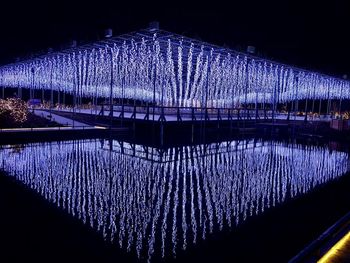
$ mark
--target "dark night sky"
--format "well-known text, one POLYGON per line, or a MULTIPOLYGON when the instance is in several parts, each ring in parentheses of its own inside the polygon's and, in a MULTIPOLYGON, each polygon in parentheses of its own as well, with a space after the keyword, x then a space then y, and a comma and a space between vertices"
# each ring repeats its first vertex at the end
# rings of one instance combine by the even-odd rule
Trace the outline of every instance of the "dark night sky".
POLYGON ((164 1, 160 4, 144 1, 140 3, 132 0, 116 1, 92 0, 80 1, 46 1, 41 3, 30 1, 26 3, 14 2, 9 5, 3 5, 0 12, 0 63, 13 62, 14 58, 44 50, 50 47, 57 49, 68 43, 70 39, 77 39, 78 43, 84 41, 91 41, 102 37, 104 28, 112 27, 115 34, 124 33, 146 27, 149 21, 158 20, 161 28, 167 30, 193 37, 217 44, 240 49, 244 49, 248 44, 255 45, 261 55, 279 61, 338 76, 345 74, 350 75, 350 66, 348 62, 350 58, 350 8, 346 0, 318 1, 293 1, 287 0, 265 1, 230 1, 231 4, 211 0, 212 4, 198 3, 164 1))

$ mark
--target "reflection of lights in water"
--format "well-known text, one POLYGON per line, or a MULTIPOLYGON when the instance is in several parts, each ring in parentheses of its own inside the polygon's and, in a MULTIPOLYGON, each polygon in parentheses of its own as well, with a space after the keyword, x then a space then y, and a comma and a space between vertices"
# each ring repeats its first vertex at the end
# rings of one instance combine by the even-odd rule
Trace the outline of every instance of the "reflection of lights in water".
POLYGON ((49 200, 102 233, 105 239, 110 239, 129 251, 134 249, 138 256, 150 259, 155 255, 175 255, 178 248, 183 249, 212 233, 238 224, 250 216, 262 213, 266 209, 281 203, 287 199, 309 191, 318 185, 341 176, 348 170, 348 154, 329 150, 315 146, 290 145, 274 142, 235 141, 209 145, 189 146, 166 149, 161 156, 156 156, 157 150, 151 148, 147 150, 154 159, 148 159, 141 153, 147 149, 113 141, 113 151, 109 151, 107 142, 103 146, 98 140, 83 141, 59 142, 26 145, 20 152, 13 151, 12 147, 3 147, 0 152, 4 170, 49 200), (127 153, 133 149, 133 154, 127 153))

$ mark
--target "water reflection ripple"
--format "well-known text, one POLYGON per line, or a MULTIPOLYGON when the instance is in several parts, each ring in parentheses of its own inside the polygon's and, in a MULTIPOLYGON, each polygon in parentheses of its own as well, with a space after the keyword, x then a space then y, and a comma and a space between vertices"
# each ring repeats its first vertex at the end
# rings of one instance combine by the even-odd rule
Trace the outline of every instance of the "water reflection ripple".
POLYGON ((161 150, 144 146, 115 141, 95 140, 80 140, 65 142, 39 143, 17 146, 4 146, 0 148, 2 167, 6 172, 61 208, 101 233, 105 239, 115 242, 123 249, 136 252, 138 257, 149 261, 153 258, 175 256, 179 249, 184 249, 213 233, 232 228, 248 218, 298 195, 306 193, 317 186, 341 176, 349 170, 348 154, 344 152, 331 151, 327 148, 269 141, 245 140, 203 145, 178 147, 161 150))

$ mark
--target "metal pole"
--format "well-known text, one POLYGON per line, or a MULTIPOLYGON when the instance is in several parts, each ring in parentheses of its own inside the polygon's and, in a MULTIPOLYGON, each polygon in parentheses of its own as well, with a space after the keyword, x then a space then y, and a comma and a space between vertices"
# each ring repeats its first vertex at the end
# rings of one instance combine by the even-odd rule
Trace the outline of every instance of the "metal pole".
POLYGON ((256 90, 255 106, 255 121, 257 121, 258 115, 258 94, 256 90))
POLYGON ((154 61, 154 74, 153 89, 153 115, 152 119, 154 123, 155 106, 155 101, 156 85, 156 63, 154 61))
MULTIPOLYGON (((341 109, 342 103, 342 98, 340 95, 339 109, 340 120, 341 119, 342 119, 341 109)), ((341 90, 340 94, 342 94, 343 90, 343 86, 341 86, 341 90)))
POLYGON ((110 93, 109 97, 110 109, 110 128, 112 128, 113 109, 113 103, 112 99, 113 93, 113 52, 112 47, 109 48, 110 54, 110 68, 111 66, 110 75, 111 79, 110 80, 110 93))
POLYGON ((73 129, 75 126, 75 114, 76 98, 77 86, 79 82, 78 83, 79 75, 78 64, 77 59, 75 55, 75 53, 73 53, 76 65, 74 68, 75 68, 74 77, 73 90, 74 88, 73 97, 73 129))
POLYGON ((305 121, 307 121, 307 108, 308 100, 306 97, 305 110, 305 121))
POLYGON ((327 116, 328 118, 330 107, 330 97, 329 99, 330 93, 330 87, 328 87, 327 102, 327 111, 326 109, 327 116))
MULTIPOLYGON (((299 80, 298 76, 296 76, 295 83, 296 87, 295 96, 296 101, 295 99, 294 114, 294 120, 295 122, 297 115, 296 117, 298 110, 298 86, 299 80)), ((295 127, 293 124, 293 132, 294 134, 294 129, 295 127)))
POLYGON ((331 101, 332 100, 328 98, 327 103, 327 115, 331 114, 330 113, 331 101))
POLYGON ((272 107, 272 122, 274 125, 275 121, 275 117, 276 105, 277 89, 280 83, 279 82, 279 78, 280 80, 279 76, 277 80, 277 86, 275 83, 274 88, 273 100, 272 107))
POLYGON ((164 129, 163 122, 165 117, 164 114, 164 83, 162 83, 161 88, 161 129, 160 133, 161 133, 160 135, 161 139, 161 144, 163 147, 164 139, 164 129))
POLYGON ((319 118, 321 118, 321 105, 322 101, 320 97, 319 104, 319 118))
MULTIPOLYGON (((247 57, 246 72, 246 78, 245 93, 245 116, 247 119, 247 96, 249 85, 249 57, 247 57)), ((245 122, 244 123, 245 125, 245 122)))
POLYGON ((32 95, 34 87, 34 68, 31 69, 32 73, 32 83, 30 91, 30 95, 29 93, 30 97, 30 101, 33 97, 33 93, 32 95))

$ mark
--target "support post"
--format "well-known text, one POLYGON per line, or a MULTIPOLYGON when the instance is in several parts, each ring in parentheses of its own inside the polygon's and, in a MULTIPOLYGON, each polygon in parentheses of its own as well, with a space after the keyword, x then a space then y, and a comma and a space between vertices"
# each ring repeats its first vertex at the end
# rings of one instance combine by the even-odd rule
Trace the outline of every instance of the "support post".
POLYGON ((112 128, 113 120, 113 110, 114 112, 113 103, 113 52, 112 47, 109 47, 110 55, 110 65, 111 69, 110 72, 110 92, 109 96, 110 112, 109 111, 110 119, 110 128, 112 128))
POLYGON ((304 120, 306 123, 307 119, 307 108, 308 100, 306 97, 305 110, 305 118, 304 120))
POLYGON ((195 108, 192 107, 191 112, 192 117, 192 121, 196 121, 195 112, 195 108))

